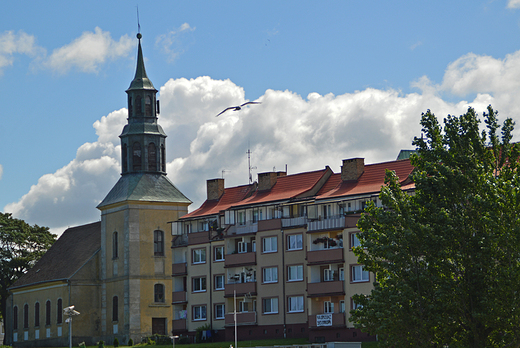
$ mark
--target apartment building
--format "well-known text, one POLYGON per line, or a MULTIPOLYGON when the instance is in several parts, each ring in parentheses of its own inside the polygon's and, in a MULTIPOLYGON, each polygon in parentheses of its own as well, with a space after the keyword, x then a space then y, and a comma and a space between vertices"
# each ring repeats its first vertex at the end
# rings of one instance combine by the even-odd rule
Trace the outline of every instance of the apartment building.
POLYGON ((224 179, 207 180, 207 200, 196 210, 172 223, 173 334, 194 336, 198 327, 206 339, 235 340, 235 331, 239 340, 291 337, 308 337, 311 342, 338 341, 362 341, 375 339, 355 328, 349 321, 349 311, 357 306, 352 300, 353 294, 369 294, 375 276, 362 268, 351 248, 359 244, 356 223, 368 200, 380 206, 378 194, 383 184, 386 169, 395 171, 401 181, 403 191, 413 191, 414 185, 409 178, 413 168, 408 159, 365 165, 363 157, 343 160, 340 173, 335 173, 328 167, 322 170, 289 175, 285 172, 267 172, 258 175, 258 182, 248 185, 224 188, 224 179))

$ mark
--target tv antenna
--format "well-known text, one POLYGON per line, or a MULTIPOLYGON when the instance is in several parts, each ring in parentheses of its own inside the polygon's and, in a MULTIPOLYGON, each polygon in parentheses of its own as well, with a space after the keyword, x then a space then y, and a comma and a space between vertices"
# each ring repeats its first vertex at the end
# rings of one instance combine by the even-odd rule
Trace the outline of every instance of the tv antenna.
POLYGON ((248 160, 249 178, 249 184, 252 184, 252 177, 251 170, 253 169, 257 169, 256 165, 255 167, 254 165, 252 168, 250 158, 251 152, 249 148, 248 147, 248 151, 246 153, 248 156, 248 160))
POLYGON ((223 169, 221 175, 222 175, 222 179, 224 179, 224 173, 226 172, 230 172, 230 170, 227 170, 223 169))

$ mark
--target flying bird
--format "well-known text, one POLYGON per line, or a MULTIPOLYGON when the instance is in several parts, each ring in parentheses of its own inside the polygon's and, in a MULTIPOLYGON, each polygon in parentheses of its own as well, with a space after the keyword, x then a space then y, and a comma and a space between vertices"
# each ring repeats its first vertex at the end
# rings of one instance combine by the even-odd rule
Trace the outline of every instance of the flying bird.
POLYGON ((224 113, 225 112, 229 110, 238 111, 242 109, 242 107, 243 107, 249 104, 262 104, 259 102, 247 102, 238 106, 235 106, 229 107, 225 109, 217 115, 214 117, 217 117, 224 113))

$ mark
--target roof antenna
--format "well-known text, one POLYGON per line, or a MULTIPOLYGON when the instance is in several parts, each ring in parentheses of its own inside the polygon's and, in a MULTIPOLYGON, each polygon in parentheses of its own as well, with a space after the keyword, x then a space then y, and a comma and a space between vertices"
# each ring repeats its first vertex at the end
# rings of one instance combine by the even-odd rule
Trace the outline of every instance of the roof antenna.
POLYGON ((249 147, 248 146, 248 151, 246 152, 248 156, 248 160, 249 176, 249 184, 252 184, 252 177, 251 170, 253 169, 257 169, 257 167, 255 166, 252 167, 250 162, 250 158, 251 152, 249 147))
POLYGON ((226 172, 230 172, 230 170, 227 170, 223 169, 222 172, 222 179, 224 179, 224 173, 226 172))

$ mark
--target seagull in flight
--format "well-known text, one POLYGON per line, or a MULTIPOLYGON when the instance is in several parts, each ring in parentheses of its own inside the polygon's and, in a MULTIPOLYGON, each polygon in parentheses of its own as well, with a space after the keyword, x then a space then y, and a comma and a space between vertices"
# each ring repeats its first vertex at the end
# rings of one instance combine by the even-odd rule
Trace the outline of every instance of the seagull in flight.
POLYGON ((235 106, 229 107, 225 109, 217 115, 214 117, 217 117, 224 113, 225 112, 229 110, 238 111, 242 109, 242 107, 243 107, 249 104, 262 104, 259 102, 247 102, 238 106, 235 106))

